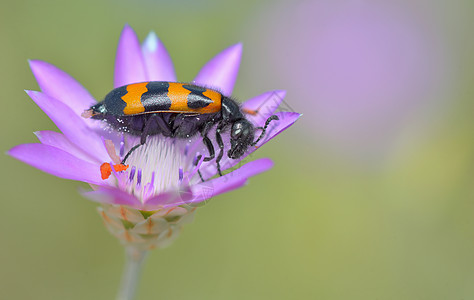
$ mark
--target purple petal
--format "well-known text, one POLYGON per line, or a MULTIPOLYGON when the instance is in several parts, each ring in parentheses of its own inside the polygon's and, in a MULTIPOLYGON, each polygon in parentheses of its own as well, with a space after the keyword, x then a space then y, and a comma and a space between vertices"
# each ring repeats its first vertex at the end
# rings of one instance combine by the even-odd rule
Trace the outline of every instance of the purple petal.
POLYGON ((106 182, 101 179, 99 166, 80 159, 62 150, 51 146, 40 144, 23 144, 15 147, 8 151, 8 154, 15 158, 52 175, 63 178, 68 179, 81 181, 93 184, 101 185, 106 182))
POLYGON ((178 198, 178 194, 177 191, 173 191, 169 192, 165 192, 155 196, 147 200, 145 204, 149 206, 149 207, 154 206, 162 206, 163 203, 170 203, 174 201, 174 200, 178 198))
POLYGON ((51 119, 61 131, 68 139, 70 141, 87 153, 101 161, 105 161, 108 159, 108 155, 99 136, 89 128, 83 120, 66 105, 55 99, 50 97, 43 93, 34 91, 26 91, 27 93, 35 102, 51 119))
POLYGON ((145 204, 142 209, 145 210, 156 210, 165 207, 175 206, 187 203, 193 198, 193 194, 189 186, 186 186, 184 189, 176 190, 162 193, 151 198, 146 200, 145 204))
POLYGON ((119 205, 126 205, 137 209, 141 209, 141 202, 133 195, 114 187, 102 187, 96 191, 92 191, 82 192, 82 195, 91 200, 96 202, 103 203, 119 205))
POLYGON ((66 152, 80 159, 94 163, 98 163, 98 161, 83 151, 75 145, 69 141, 65 135, 58 132, 50 131, 38 131, 34 133, 42 144, 51 146, 57 148, 66 152))
POLYGON ((150 81, 168 81, 175 82, 177 81, 172 61, 165 47, 162 43, 158 38, 154 32, 150 32, 144 42, 142 46, 142 50, 147 74, 147 79, 150 81))
MULTIPOLYGON (((270 123, 268 127, 265 135, 262 139, 256 146, 258 148, 262 146, 278 135, 289 127, 294 124, 301 115, 300 113, 290 112, 279 112, 275 114, 280 120, 275 120, 270 123)), ((251 153, 250 151, 246 156, 251 153)), ((254 149, 252 152, 256 150, 254 149)))
POLYGON ((114 88, 133 83, 147 81, 144 59, 141 50, 139 41, 135 33, 131 27, 127 25, 124 26, 118 45, 115 63, 114 84, 114 88))
POLYGON ((242 109, 246 110, 255 111, 257 115, 246 114, 247 119, 257 126, 264 126, 265 122, 275 111, 279 106, 283 100, 286 94, 286 91, 280 90, 276 90, 274 91, 270 91, 255 97, 248 100, 242 105, 242 109))
MULTIPOLYGON (((271 140, 290 126, 302 115, 298 113, 288 112, 280 112, 275 114, 275 115, 279 117, 279 120, 275 120, 271 122, 267 129, 266 135, 262 139, 257 145, 256 147, 252 146, 248 150, 245 155, 244 155, 238 159, 231 159, 225 154, 220 162, 222 170, 228 169, 234 166, 243 160, 252 153, 265 144, 271 140)), ((210 178, 217 174, 217 170, 216 165, 214 161, 210 161, 209 163, 202 165, 201 172, 205 178, 210 178)), ((260 132, 261 131, 257 131, 257 137, 260 132)))
POLYGON ((200 71, 194 80, 195 84, 217 89, 224 95, 229 96, 231 95, 237 76, 240 64, 242 49, 242 44, 239 43, 224 50, 208 62, 200 71))
POLYGON ((96 102, 86 89, 72 77, 63 71, 51 64, 37 60, 29 61, 31 69, 42 91, 46 94, 60 101, 70 107, 78 115, 88 108, 96 102))
POLYGON ((156 210, 156 209, 201 202, 218 195, 240 187, 244 185, 248 178, 256 175, 269 169, 273 166, 273 162, 270 159, 264 158, 246 164, 240 168, 224 176, 202 183, 197 184, 189 188, 182 191, 176 191, 166 192, 149 199, 141 209, 148 210, 156 210))
POLYGON ((240 187, 245 184, 248 178, 268 170, 273 167, 273 162, 267 158, 262 158, 248 163, 236 170, 223 176, 192 186, 192 191, 194 196, 192 200, 191 200, 186 203, 198 203, 218 195, 240 187))

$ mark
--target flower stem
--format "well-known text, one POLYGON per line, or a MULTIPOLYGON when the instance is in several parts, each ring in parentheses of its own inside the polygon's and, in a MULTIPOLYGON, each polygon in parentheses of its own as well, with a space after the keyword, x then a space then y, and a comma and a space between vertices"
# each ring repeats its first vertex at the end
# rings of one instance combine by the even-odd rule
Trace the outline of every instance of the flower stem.
POLYGON ((122 278, 120 289, 118 294, 116 300, 131 300, 134 298, 138 283, 142 266, 147 253, 147 251, 137 249, 133 247, 126 247, 126 259, 124 272, 122 278))

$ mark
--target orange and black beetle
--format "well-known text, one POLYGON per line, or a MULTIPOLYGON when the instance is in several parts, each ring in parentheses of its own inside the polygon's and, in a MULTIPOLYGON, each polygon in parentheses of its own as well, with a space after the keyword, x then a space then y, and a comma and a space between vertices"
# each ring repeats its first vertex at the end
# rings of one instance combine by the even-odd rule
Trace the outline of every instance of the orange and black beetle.
POLYGON ((166 137, 179 138, 188 138, 200 132, 210 155, 203 160, 208 161, 215 158, 215 152, 212 142, 207 136, 210 129, 216 124, 216 138, 220 151, 216 159, 217 169, 222 176, 219 163, 223 155, 224 145, 221 134, 230 128, 230 139, 231 147, 227 154, 229 158, 236 159, 242 156, 250 146, 254 145, 262 138, 269 123, 273 120, 277 120, 278 116, 272 116, 268 118, 264 126, 258 139, 254 141, 255 128, 251 122, 246 119, 244 114, 236 101, 224 96, 217 91, 203 87, 185 83, 154 81, 131 84, 114 89, 106 96, 104 100, 84 112, 83 116, 106 121, 112 128, 141 137, 141 142, 130 150, 123 159, 122 165, 134 150, 145 143, 147 136, 161 134, 166 137))

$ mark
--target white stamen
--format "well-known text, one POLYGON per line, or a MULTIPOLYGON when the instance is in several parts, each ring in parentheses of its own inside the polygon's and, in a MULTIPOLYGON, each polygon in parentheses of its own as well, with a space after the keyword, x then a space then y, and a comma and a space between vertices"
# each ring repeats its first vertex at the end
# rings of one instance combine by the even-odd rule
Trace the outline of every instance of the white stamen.
POLYGON ((110 140, 104 140, 104 144, 106 148, 107 152, 112 160, 114 164, 120 164, 121 160, 119 156, 116 153, 116 151, 114 143, 110 140))
MULTIPOLYGON (((161 136, 149 136, 145 144, 136 149, 127 160, 127 164, 141 170, 142 175, 141 180, 141 185, 137 186, 137 175, 128 185, 129 192, 133 192, 136 196, 142 199, 153 194, 158 194, 173 189, 177 189, 180 183, 179 173, 179 169, 186 165, 186 157, 181 149, 172 139, 164 138, 161 136)), ((133 145, 129 145, 130 149, 133 145)))

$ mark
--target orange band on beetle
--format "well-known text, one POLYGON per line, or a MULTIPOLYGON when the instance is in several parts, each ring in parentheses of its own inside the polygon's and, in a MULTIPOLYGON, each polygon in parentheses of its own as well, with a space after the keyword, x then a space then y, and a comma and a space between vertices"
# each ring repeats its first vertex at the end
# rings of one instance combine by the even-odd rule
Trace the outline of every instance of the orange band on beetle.
POLYGON ((213 102, 209 105, 205 107, 198 109, 197 108, 197 112, 204 114, 209 113, 213 113, 217 112, 221 110, 221 106, 222 96, 221 94, 213 90, 207 89, 206 91, 202 93, 205 96, 212 100, 213 102))
POLYGON ((145 111, 145 109, 141 101, 141 96, 148 91, 147 86, 148 82, 139 83, 131 84, 126 87, 128 93, 120 98, 127 104, 123 111, 124 114, 129 115, 137 114, 141 113, 145 111))
POLYGON ((177 111, 184 112, 189 111, 189 109, 187 103, 187 98, 191 91, 184 88, 182 83, 178 83, 170 82, 169 84, 168 93, 168 97, 171 101, 171 105, 169 109, 171 111, 177 111))

